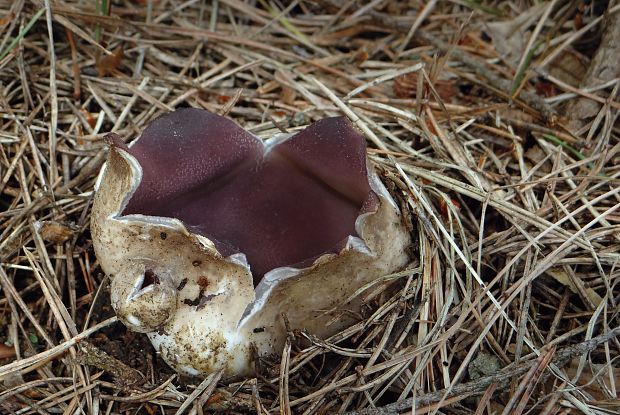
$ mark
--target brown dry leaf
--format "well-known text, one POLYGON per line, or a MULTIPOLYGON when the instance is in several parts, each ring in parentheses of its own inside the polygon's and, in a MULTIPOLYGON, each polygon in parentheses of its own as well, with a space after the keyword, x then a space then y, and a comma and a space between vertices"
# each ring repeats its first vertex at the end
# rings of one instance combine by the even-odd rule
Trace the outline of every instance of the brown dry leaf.
MULTIPOLYGON (((538 146, 532 146, 526 150, 524 156, 527 163, 528 161, 531 167, 539 163, 546 157, 546 153, 538 146)), ((546 163, 540 167, 541 171, 547 173, 550 171, 551 167, 549 163, 546 163)))
POLYGON ((53 221, 40 221, 35 224, 39 231, 43 240, 55 243, 63 243, 72 237, 74 233, 72 229, 68 226, 59 222, 53 221))
POLYGON ((84 110, 86 109, 81 109, 82 114, 84 115, 89 125, 93 128, 96 126, 97 119, 96 118, 91 112, 84 110))
MULTIPOLYGON (((610 387, 609 383, 610 379, 609 374, 609 368, 605 368, 600 364, 593 364, 592 369, 594 373, 589 369, 590 365, 587 365, 582 372, 577 384, 583 388, 583 390, 592 395, 596 400, 601 401, 607 400, 607 397, 602 393, 598 384, 593 378, 596 374, 598 380, 606 384, 608 388, 610 387)), ((576 374, 579 364, 579 359, 573 359, 567 366, 565 370, 569 378, 573 379, 576 374)), ((620 384, 620 368, 611 367, 613 379, 616 385, 620 384)))
POLYGON ((10 22, 15 17, 14 13, 11 12, 1 18, 0 19, 0 27, 3 26, 4 26, 10 22))
POLYGON ((557 94, 558 90, 552 83, 544 81, 540 81, 535 83, 535 87, 537 94, 543 97, 551 97, 557 94))
POLYGON ((99 60, 96 64, 97 71, 99 76, 103 77, 108 75, 118 68, 124 57, 124 52, 123 47, 119 44, 114 50, 112 55, 107 55, 99 60))
POLYGON ((578 278, 574 280, 569 277, 563 270, 559 269, 551 269, 545 272, 552 277, 557 281, 566 286, 574 293, 578 294, 579 292, 583 292, 594 305, 597 306, 601 303, 602 299, 599 294, 595 293, 597 292, 591 288, 584 286, 582 281, 578 278), (576 284, 580 285, 579 288, 576 284))
POLYGON ((297 95, 295 90, 289 87, 285 86, 283 86, 281 91, 280 98, 285 104, 289 105, 293 105, 297 95))
POLYGON ((444 219, 447 220, 450 218, 451 213, 451 209, 455 209, 459 213, 461 209, 460 203, 455 199, 451 199, 451 201, 450 201, 453 206, 452 207, 448 206, 448 202, 447 202, 443 199, 441 199, 439 203, 440 207, 441 214, 444 219))
POLYGON ((574 87, 578 87, 581 81, 584 77, 588 69, 588 59, 584 56, 573 50, 566 50, 550 63, 549 68, 549 73, 564 82, 574 87))
POLYGON ((0 343, 0 359, 5 359, 15 357, 16 353, 15 354, 15 349, 4 344, 5 343, 0 343))
POLYGON ((275 79, 281 86, 281 91, 280 98, 285 104, 289 105, 293 105, 296 98, 297 94, 295 90, 287 85, 289 79, 287 75, 281 70, 277 70, 275 74, 275 79))
MULTIPOLYGON (((395 96, 402 99, 413 98, 416 96, 417 88, 417 73, 414 72, 406 74, 396 78, 393 84, 393 89, 395 96)), ((433 86, 443 101, 450 102, 456 94, 456 87, 453 81, 438 79, 433 86)))
POLYGON ((501 118, 508 121, 508 122, 512 120, 520 122, 528 123, 532 123, 536 120, 535 116, 520 109, 516 109, 509 107, 505 107, 507 108, 502 108, 499 112, 501 118))
POLYGON ((321 36, 317 36, 313 38, 314 44, 321 46, 325 46, 332 45, 335 40, 340 40, 341 42, 343 38, 349 38, 364 32, 367 30, 367 27, 362 25, 356 25, 337 31, 331 32, 321 36))
POLYGON ((516 18, 508 20, 490 22, 486 24, 487 33, 493 38, 493 43, 496 49, 502 56, 502 57, 516 66, 524 52, 524 50, 530 36, 530 27, 536 24, 538 19, 548 5, 545 3, 541 3, 523 12, 516 18))
MULTIPOLYGON (((612 17, 609 15, 604 24, 603 34, 599 45, 587 69, 581 78, 579 83, 579 87, 583 87, 596 86, 620 77, 620 67, 618 64, 618 56, 620 52, 620 25, 617 24, 617 17, 612 17)), ((566 108, 569 120, 569 129, 576 131, 582 128, 588 120, 596 116, 601 108, 601 104, 586 97, 582 97, 577 100, 569 102, 566 108)))
POLYGON ((229 95, 220 94, 216 97, 218 104, 223 105, 227 103, 231 100, 232 97, 229 95))
POLYGON ((369 59, 369 54, 365 47, 364 47, 362 48, 361 48, 354 54, 353 59, 354 63, 359 66, 369 59))

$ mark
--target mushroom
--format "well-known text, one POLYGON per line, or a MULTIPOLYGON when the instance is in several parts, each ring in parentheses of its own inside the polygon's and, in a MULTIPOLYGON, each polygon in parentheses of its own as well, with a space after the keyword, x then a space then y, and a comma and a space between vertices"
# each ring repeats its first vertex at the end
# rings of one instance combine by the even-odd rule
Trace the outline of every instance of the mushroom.
POLYGON ((321 119, 295 135, 279 135, 264 142, 228 119, 200 109, 180 109, 156 118, 129 147, 115 133, 107 136, 111 150, 97 182, 91 221, 93 244, 101 267, 111 278, 111 302, 119 318, 129 329, 146 334, 163 358, 179 372, 194 376, 222 369, 227 376, 251 374, 254 347, 260 355, 280 354, 287 336, 283 314, 293 329, 302 329, 325 339, 353 322, 349 310, 359 310, 362 301, 351 294, 373 280, 403 267, 409 261, 405 250, 411 241, 397 206, 367 160, 364 137, 343 117, 321 119))

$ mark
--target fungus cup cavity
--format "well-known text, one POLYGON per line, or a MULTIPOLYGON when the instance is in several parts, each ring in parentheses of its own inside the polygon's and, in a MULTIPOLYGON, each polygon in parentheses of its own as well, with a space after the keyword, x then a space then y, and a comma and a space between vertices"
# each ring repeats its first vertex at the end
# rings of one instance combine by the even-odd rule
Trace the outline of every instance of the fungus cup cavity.
POLYGON ((112 279, 112 304, 120 320, 132 330, 147 334, 164 359, 178 371, 192 376, 222 369, 227 376, 246 375, 252 373, 252 344, 260 354, 280 354, 287 335, 281 315, 286 315, 292 329, 303 329, 323 339, 353 322, 343 311, 359 309, 361 299, 346 300, 358 289, 373 280, 403 267, 409 261, 405 251, 410 242, 397 207, 367 160, 364 137, 343 117, 323 119, 292 136, 279 136, 264 142, 226 118, 198 109, 180 109, 155 119, 129 147, 117 135, 109 134, 110 152, 97 184, 91 223, 95 251, 103 269, 112 279))

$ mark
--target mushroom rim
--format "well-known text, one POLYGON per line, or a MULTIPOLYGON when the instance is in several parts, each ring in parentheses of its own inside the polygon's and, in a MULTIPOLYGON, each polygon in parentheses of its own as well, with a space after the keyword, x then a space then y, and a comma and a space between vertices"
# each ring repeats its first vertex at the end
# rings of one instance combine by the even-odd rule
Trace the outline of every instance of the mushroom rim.
MULTIPOLYGON (((271 293, 281 282, 317 267, 331 257, 337 257, 350 250, 355 250, 370 257, 375 256, 363 238, 363 225, 367 218, 377 213, 381 208, 382 204, 386 203, 398 211, 397 205, 378 176, 373 164, 366 154, 366 178, 371 192, 375 194, 378 202, 373 210, 364 212, 358 215, 355 220, 354 227, 357 235, 348 235, 344 240, 344 245, 338 252, 325 252, 321 254, 306 266, 298 267, 286 265, 274 268, 268 271, 254 288, 255 299, 249 303, 237 325, 242 326, 244 322, 249 320, 267 301, 271 293)), ((172 217, 138 214, 122 214, 129 202, 141 183, 143 175, 142 167, 135 156, 127 150, 143 136, 139 136, 128 145, 115 133, 110 133, 104 137, 111 152, 115 152, 129 167, 129 180, 130 186, 123 192, 119 206, 107 215, 106 219, 120 222, 128 226, 135 225, 142 226, 159 226, 189 237, 203 250, 216 258, 241 266, 247 270, 248 274, 252 275, 250 266, 244 253, 240 252, 225 256, 220 253, 212 240, 205 236, 191 231, 180 219, 172 217)), ((262 140, 252 134, 255 139, 262 144, 266 153, 275 146, 294 136, 296 134, 278 134, 266 140, 262 140)), ((106 161, 103 166, 95 184, 95 191, 98 190, 109 166, 106 161)), ((355 129, 354 125, 344 117, 333 117, 346 120, 348 125, 355 129)))

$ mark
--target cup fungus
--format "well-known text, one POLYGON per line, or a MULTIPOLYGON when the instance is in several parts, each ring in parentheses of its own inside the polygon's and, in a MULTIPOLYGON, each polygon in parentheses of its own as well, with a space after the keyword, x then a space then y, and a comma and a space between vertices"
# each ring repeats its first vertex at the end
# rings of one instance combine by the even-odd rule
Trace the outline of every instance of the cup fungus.
POLYGON ((356 310, 362 305, 359 297, 347 302, 355 291, 374 279, 404 266, 408 259, 404 249, 411 241, 401 222, 399 210, 367 161, 364 137, 343 117, 319 120, 294 136, 278 136, 263 142, 228 119, 199 109, 180 109, 155 119, 129 147, 115 134, 108 135, 111 149, 98 181, 91 222, 94 247, 101 266, 112 279, 111 300, 118 317, 129 329, 146 333, 163 358, 178 371, 192 376, 222 369, 226 375, 246 375, 252 372, 252 343, 260 354, 280 354, 287 335, 282 316, 286 315, 292 329, 303 329, 322 338, 331 335, 352 322, 344 310, 356 310))

